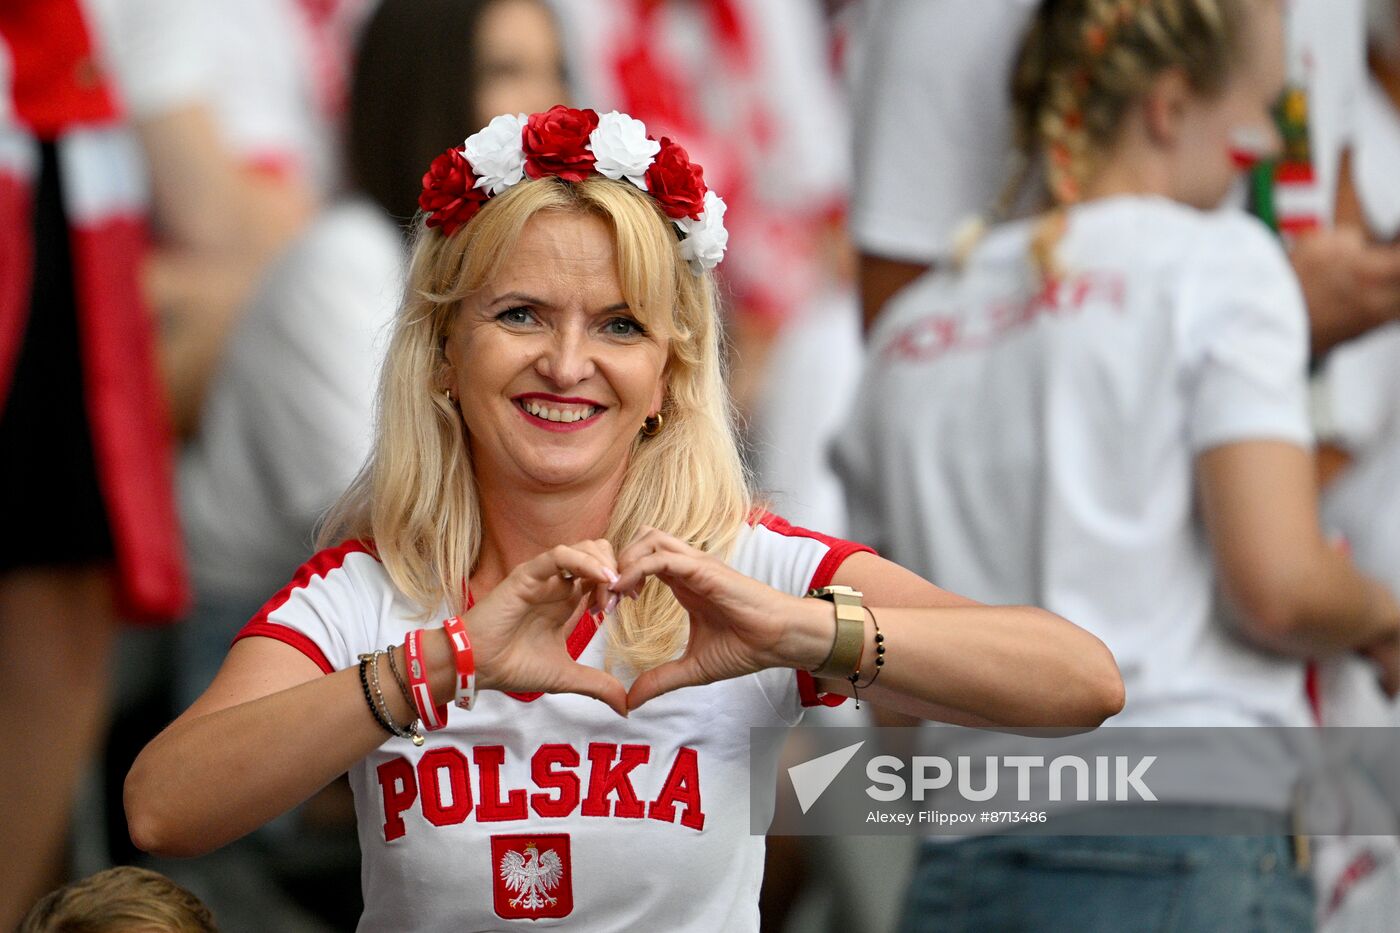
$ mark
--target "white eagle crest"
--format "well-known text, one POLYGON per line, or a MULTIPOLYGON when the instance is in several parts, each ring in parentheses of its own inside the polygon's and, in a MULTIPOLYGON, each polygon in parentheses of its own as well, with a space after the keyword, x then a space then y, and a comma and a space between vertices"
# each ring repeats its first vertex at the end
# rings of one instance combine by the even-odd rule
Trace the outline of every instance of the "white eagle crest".
POLYGON ((519 896, 509 900, 510 906, 528 910, 538 910, 556 903, 557 899, 546 893, 558 886, 563 877, 563 864, 557 852, 551 849, 547 850, 541 855, 535 843, 529 842, 523 851, 510 850, 505 853, 500 864, 500 876, 509 890, 518 892, 519 896))

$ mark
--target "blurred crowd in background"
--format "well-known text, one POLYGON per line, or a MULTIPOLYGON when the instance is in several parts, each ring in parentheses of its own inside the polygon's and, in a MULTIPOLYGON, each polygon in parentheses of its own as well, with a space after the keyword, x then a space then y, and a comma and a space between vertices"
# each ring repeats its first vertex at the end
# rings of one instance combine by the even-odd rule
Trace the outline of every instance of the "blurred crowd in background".
MULTIPOLYGON (((953 274, 975 243, 979 222, 1015 219, 1035 197, 1000 197, 1016 167, 1012 61, 1041 3, 1026 0, 2 0, 0 14, 0 506, 6 533, 0 561, 0 795, 7 803, 0 849, 0 928, 8 929, 45 890, 116 864, 150 864, 201 896, 226 929, 349 929, 359 914, 358 853, 348 786, 340 782, 249 838, 203 859, 163 863, 131 847, 121 807, 121 781, 139 748, 209 685, 233 635, 310 555, 317 519, 357 472, 367 450, 381 338, 398 304, 421 176, 434 156, 504 112, 539 112, 556 103, 626 112, 683 142, 729 205, 730 252, 719 270, 731 351, 728 370, 758 486, 787 520, 833 534, 880 535, 848 517, 848 495, 827 456, 861 387, 865 340, 927 275, 953 274)), ((1286 244, 1310 321, 1311 423, 1324 526, 1381 585, 1400 591, 1400 44, 1400 1, 1287 0, 1286 87, 1276 112, 1281 145, 1239 182, 1224 210, 1255 213, 1286 244)), ((766 929, 892 930, 914 858, 914 839, 771 840, 764 899, 766 929)), ((1375 844, 1358 879, 1354 851, 1318 863, 1322 922, 1351 930, 1340 900, 1370 882, 1375 903, 1400 903, 1400 866, 1392 839, 1375 844)), ((1315 716, 1334 723, 1397 724, 1370 663, 1310 674, 1315 716)), ((907 394, 866 403, 867 425, 931 404, 939 400, 907 394)), ((943 578, 918 555, 890 554, 935 581, 983 599, 972 583, 943 578)), ((960 398, 958 404, 996 431, 996 399, 960 398)), ((808 723, 860 723, 864 714, 842 708, 811 716, 808 723)))

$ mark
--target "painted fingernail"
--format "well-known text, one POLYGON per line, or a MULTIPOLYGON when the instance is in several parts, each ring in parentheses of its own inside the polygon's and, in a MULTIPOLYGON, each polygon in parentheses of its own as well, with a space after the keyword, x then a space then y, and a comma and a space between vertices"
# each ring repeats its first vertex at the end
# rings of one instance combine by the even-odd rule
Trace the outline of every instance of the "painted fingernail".
POLYGON ((613 612, 618 604, 620 597, 618 594, 614 593, 609 598, 604 608, 604 615, 613 612))
POLYGON ((610 584, 616 584, 620 578, 618 574, 609 568, 604 567, 603 572, 610 584))

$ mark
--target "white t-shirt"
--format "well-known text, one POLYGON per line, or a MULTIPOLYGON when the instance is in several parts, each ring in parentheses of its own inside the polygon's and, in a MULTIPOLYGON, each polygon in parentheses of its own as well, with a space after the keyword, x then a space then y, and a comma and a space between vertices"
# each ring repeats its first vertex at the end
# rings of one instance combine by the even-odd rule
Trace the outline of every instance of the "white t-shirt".
POLYGON ((1400 163, 1400 114, 1379 82, 1372 78, 1367 83, 1360 109, 1360 119, 1353 166, 1353 179, 1369 230, 1379 240, 1393 240, 1400 235, 1400 173, 1395 172, 1395 166, 1400 163))
POLYGON ((326 210, 272 267, 232 336, 205 405, 199 434, 184 450, 179 471, 180 503, 190 565, 197 588, 207 593, 259 598, 277 587, 310 552, 314 523, 350 482, 369 451, 377 375, 390 322, 401 298, 405 249, 398 229, 371 202, 349 201, 326 210))
MULTIPOLYGON (((429 733, 424 748, 394 737, 350 769, 359 826, 365 906, 361 931, 477 931, 568 926, 597 930, 739 931, 759 929, 758 898, 764 863, 764 837, 750 834, 750 726, 794 726, 812 697, 810 676, 786 668, 664 694, 624 720, 595 699, 570 694, 523 696, 484 691, 470 713, 450 707, 446 730, 429 733), (524 863, 544 870, 538 886, 512 889, 504 881, 508 868, 524 863)), ((318 553, 240 634, 278 638, 309 655, 326 673, 355 665, 358 654, 398 642, 423 623, 372 555, 354 544, 318 553)), ((792 527, 767 514, 741 532, 729 565, 780 590, 797 595, 828 583, 845 557, 866 548, 792 527)), ((583 664, 602 668, 606 641, 585 616, 568 639, 571 653, 583 664)), ((779 743, 773 743, 752 766, 759 787, 776 788, 779 743)))
POLYGON ((990 207, 1004 183, 1012 145, 1009 90, 1011 74, 1026 26, 1040 0, 884 0, 869 19, 854 93, 855 141, 855 175, 850 227, 860 250, 893 259, 929 263, 952 256, 953 238, 960 223, 990 207))
POLYGON ((1300 293, 1280 246, 1259 222, 1235 212, 1204 214, 1159 198, 1121 197, 1074 207, 1058 254, 1068 274, 1056 292, 1046 295, 1029 260, 1029 224, 1008 224, 990 233, 961 275, 928 274, 898 296, 873 334, 864 383, 836 451, 838 470, 847 482, 852 535, 939 584, 989 603, 1042 605, 1093 632, 1113 650, 1127 686, 1127 705, 1116 725, 1305 725, 1301 662, 1257 650, 1217 617, 1213 560, 1194 506, 1194 458, 1212 447, 1256 438, 1310 444, 1305 399, 1306 322, 1300 293))
POLYGON ((834 292, 807 314, 787 324, 777 337, 765 363, 761 389, 756 398, 751 427, 755 469, 764 494, 769 497, 773 508, 800 524, 844 534, 846 526, 844 491, 829 462, 828 451, 832 438, 843 423, 858 383, 862 358, 855 349, 862 344, 858 309, 850 292, 834 292))

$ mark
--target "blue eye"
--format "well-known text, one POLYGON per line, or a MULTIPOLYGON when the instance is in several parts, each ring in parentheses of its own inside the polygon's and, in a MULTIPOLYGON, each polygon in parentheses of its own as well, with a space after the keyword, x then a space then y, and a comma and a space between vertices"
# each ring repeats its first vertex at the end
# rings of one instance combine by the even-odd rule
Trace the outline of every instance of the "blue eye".
POLYGON ((645 335, 646 331, 640 323, 628 317, 616 317, 609 320, 604 326, 604 332, 610 336, 621 337, 629 337, 645 335))
POLYGON ((530 309, 525 307, 513 307, 499 313, 495 318, 499 321, 506 324, 519 325, 523 325, 531 323, 534 319, 534 315, 530 309))

